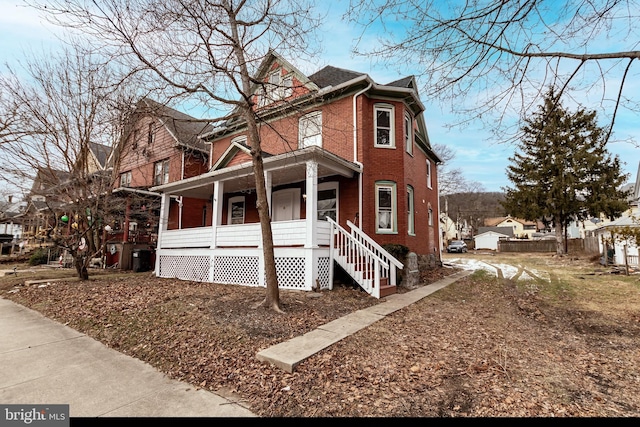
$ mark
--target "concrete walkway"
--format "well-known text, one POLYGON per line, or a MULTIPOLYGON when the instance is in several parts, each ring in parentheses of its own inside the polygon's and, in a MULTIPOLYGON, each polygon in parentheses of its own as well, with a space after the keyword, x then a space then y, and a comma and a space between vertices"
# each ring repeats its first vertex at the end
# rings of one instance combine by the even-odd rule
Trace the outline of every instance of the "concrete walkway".
POLYGON ((34 311, 0 297, 0 404, 48 405, 57 404, 69 404, 69 417, 251 417, 256 416, 233 397, 224 397, 169 378, 151 366, 135 358, 122 354, 75 330, 49 319, 34 311))
POLYGON ((472 273, 473 271, 464 270, 454 274, 429 285, 401 294, 395 294, 385 297, 382 303, 352 313, 321 326, 315 330, 263 350, 257 354, 257 358, 262 361, 271 363, 287 372, 292 373, 297 365, 309 357, 350 335, 368 326, 392 313, 418 301, 431 294, 472 273))

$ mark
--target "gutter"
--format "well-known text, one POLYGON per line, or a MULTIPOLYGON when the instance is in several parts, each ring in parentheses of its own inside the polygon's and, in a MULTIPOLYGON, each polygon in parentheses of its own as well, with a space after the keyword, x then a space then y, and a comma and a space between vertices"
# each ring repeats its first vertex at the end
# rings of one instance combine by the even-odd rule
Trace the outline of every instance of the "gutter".
POLYGON ((358 186, 359 188, 358 224, 358 227, 362 228, 363 196, 363 181, 362 177, 363 173, 363 164, 358 160, 357 149, 357 97, 363 94, 367 91, 373 86, 373 82, 370 82, 369 85, 360 91, 353 95, 353 162, 360 167, 359 180, 358 186))

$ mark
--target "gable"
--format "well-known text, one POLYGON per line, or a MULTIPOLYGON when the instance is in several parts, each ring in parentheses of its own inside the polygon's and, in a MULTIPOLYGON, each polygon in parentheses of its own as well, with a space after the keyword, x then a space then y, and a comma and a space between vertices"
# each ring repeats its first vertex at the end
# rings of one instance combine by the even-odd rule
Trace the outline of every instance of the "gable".
POLYGON ((256 109, 271 108, 280 105, 287 100, 297 98, 310 93, 318 91, 319 87, 295 67, 273 51, 270 51, 263 61, 255 76, 255 82, 252 88, 252 93, 254 104, 256 109))
POLYGON ((216 163, 211 168, 212 171, 224 168, 249 162, 252 160, 249 147, 244 144, 243 142, 233 141, 224 153, 220 157, 216 163))

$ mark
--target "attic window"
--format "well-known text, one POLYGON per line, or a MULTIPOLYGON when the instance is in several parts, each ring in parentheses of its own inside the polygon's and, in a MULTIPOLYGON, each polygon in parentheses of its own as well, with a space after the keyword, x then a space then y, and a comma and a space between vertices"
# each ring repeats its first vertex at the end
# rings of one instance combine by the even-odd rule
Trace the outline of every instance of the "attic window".
POLYGON ((293 93, 293 77, 291 73, 283 75, 281 68, 270 74, 263 88, 259 89, 257 93, 258 99, 258 106, 264 106, 276 101, 278 101, 290 97, 293 93))

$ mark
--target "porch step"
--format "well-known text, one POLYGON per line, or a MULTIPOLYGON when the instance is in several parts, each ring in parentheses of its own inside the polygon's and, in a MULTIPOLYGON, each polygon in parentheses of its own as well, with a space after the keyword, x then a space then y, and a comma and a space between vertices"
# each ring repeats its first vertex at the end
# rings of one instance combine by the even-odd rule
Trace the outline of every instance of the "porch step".
POLYGON ((380 298, 385 297, 396 293, 396 286, 389 285, 385 285, 380 287, 380 298))

